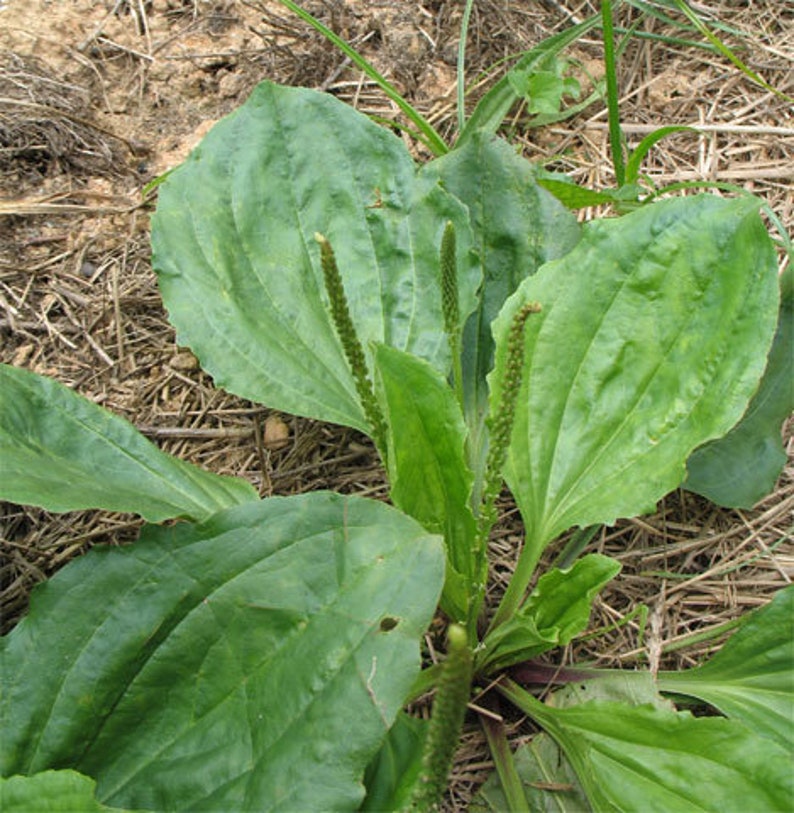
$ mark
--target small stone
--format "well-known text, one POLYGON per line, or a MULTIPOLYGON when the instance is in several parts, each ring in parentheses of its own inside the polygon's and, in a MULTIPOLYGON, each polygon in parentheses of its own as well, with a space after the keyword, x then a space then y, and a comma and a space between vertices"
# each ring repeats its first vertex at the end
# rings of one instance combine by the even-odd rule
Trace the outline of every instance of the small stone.
POLYGON ((195 356, 189 350, 183 349, 177 352, 169 361, 169 366, 173 369, 180 372, 191 372, 199 369, 199 363, 195 356))
POLYGON ((11 362, 12 366, 21 367, 26 366, 35 349, 35 346, 31 344, 23 344, 16 349, 13 355, 11 362))
POLYGON ((269 450, 276 450, 284 448, 289 442, 289 437, 290 431, 288 426, 278 415, 272 415, 265 419, 264 427, 263 446, 269 450))
POLYGON ((220 96, 224 98, 235 98, 242 94, 246 86, 246 78, 239 74, 232 72, 224 72, 218 83, 218 91, 220 96))
POLYGON ((95 264, 89 261, 85 260, 81 263, 79 271, 80 276, 85 278, 89 278, 93 277, 96 272, 97 268, 95 264))

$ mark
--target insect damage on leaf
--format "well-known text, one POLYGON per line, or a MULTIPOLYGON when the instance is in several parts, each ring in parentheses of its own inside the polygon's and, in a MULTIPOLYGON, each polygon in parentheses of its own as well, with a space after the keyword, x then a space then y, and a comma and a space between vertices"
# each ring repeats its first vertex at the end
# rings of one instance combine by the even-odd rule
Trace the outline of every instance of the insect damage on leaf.
POLYGON ((396 628, 400 624, 400 619, 390 616, 386 616, 380 620, 379 630, 382 632, 389 632, 396 628))

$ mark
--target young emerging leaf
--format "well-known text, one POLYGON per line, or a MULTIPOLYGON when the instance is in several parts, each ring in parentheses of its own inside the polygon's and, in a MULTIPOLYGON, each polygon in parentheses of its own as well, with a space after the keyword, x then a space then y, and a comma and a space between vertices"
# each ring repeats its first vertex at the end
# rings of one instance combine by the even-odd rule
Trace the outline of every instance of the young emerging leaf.
POLYGON ((527 103, 527 112, 531 114, 553 115, 558 114, 566 96, 579 97, 582 88, 576 78, 564 75, 570 64, 565 60, 557 58, 545 60, 533 70, 525 72, 512 70, 507 75, 515 92, 524 97, 527 103))
POLYGON ((482 133, 495 133, 501 126, 511 107, 521 98, 521 94, 512 81, 513 75, 525 75, 554 59, 563 49, 584 35, 599 23, 599 17, 596 15, 565 29, 561 32, 544 40, 521 57, 507 74, 500 79, 479 101, 474 111, 459 136, 456 145, 457 150, 482 133))
POLYGON ((485 573, 474 573, 472 552, 475 544, 476 525, 469 503, 474 478, 465 459, 466 430, 458 403, 445 379, 426 362, 384 345, 375 347, 376 381, 388 428, 387 457, 392 499, 396 505, 418 521, 431 532, 443 534, 447 553, 447 572, 441 607, 455 620, 465 621, 474 583, 485 579, 485 573))
POLYGON ((555 647, 566 645, 587 627, 594 598, 603 587, 620 572, 620 562, 599 554, 590 554, 579 559, 572 567, 565 570, 553 569, 543 574, 527 600, 517 613, 486 636, 482 650, 478 652, 477 663, 479 669, 494 672, 535 657, 555 647))
POLYGON ((0 364, 0 498, 16 503, 40 506, 51 511, 69 511, 91 508, 136 513, 153 522, 178 517, 202 519, 224 508, 259 499, 253 487, 244 480, 212 474, 162 452, 132 425, 57 382, 29 371, 0 364))
POLYGON ((419 638, 433 615, 443 580, 443 554, 439 539, 393 508, 368 500, 319 492, 297 497, 269 499, 216 514, 203 524, 145 528, 139 543, 119 548, 96 549, 69 564, 33 594, 30 614, 1 642, 0 673, 0 774, 33 774, 56 766, 73 768, 97 780, 97 799, 106 804, 161 811, 355 810, 365 796, 361 777, 399 711, 420 667, 419 638))

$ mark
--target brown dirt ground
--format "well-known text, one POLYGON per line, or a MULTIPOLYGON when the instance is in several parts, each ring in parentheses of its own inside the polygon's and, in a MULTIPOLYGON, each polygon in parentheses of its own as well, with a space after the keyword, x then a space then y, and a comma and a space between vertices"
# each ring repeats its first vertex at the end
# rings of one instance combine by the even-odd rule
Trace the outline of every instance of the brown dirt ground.
MULTIPOLYGON (((386 498, 385 483, 367 440, 349 430, 277 414, 214 389, 189 352, 177 347, 159 299, 149 261, 148 220, 154 201, 141 198, 143 185, 184 158, 212 123, 239 105, 262 78, 322 88, 373 114, 396 119, 394 106, 338 52, 272 0, 9 0, 0 17, 0 360, 51 375, 133 422, 168 451, 215 471, 248 477, 265 496, 326 488, 386 498)), ((655 514, 604 528, 590 547, 621 559, 625 574, 598 599, 591 626, 603 634, 586 647, 556 655, 556 664, 587 656, 604 665, 691 666, 714 649, 720 638, 698 643, 695 636, 766 602, 794 573, 794 462, 790 463, 773 493, 751 511, 726 511, 683 491, 667 496, 655 514), (650 609, 646 627, 631 612, 642 603, 650 609)), ((676 135, 655 148, 644 167, 658 183, 686 180, 725 181, 742 185, 767 200, 790 233, 794 217, 794 116, 789 103, 744 77, 722 57, 700 50, 646 38, 632 42, 620 63, 624 129, 633 145, 652 127, 677 123, 698 124, 704 133, 676 135)), ((364 53, 443 134, 454 131, 454 71, 461 3, 442 0, 308 0, 303 4, 364 53)), ((0 603, 4 631, 24 613, 31 588, 92 544, 131 541, 139 526, 134 517, 91 512, 54 515, 32 508, 0 504, 0 603)), ((479 78, 490 65, 597 11, 591 0, 547 0, 541 3, 478 0, 470 28, 468 77, 479 78)), ((778 0, 724 1, 696 7, 746 34, 725 35, 747 63, 777 89, 794 94, 794 8, 778 0)), ((582 185, 611 184, 604 106, 598 102, 571 119, 539 130, 527 129, 525 110, 516 109, 505 130, 529 157, 569 172, 582 185)), ((471 721, 456 763, 448 809, 464 809, 471 793, 492 769, 476 721, 471 721)), ((495 591, 514 560, 521 524, 508 500, 493 542, 495 591)), ((585 77, 599 74, 601 50, 594 36, 570 49, 585 77)), ((647 20, 640 27, 651 36, 671 32, 661 23, 647 20)), ((629 25, 636 13, 623 8, 619 23, 629 25)), ((490 79, 473 82, 472 99, 490 79)), ((784 436, 794 459, 791 425, 784 436)), ((527 732, 516 720, 516 738, 527 732)))

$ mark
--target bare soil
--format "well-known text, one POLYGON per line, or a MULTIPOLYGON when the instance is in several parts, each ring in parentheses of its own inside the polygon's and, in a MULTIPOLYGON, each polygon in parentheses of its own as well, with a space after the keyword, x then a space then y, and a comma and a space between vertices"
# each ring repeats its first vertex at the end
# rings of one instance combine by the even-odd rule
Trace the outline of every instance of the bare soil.
MULTIPOLYGON (((400 120, 394 105, 339 52, 273 0, 9 0, 0 14, 0 360, 52 376, 128 419, 167 451, 215 471, 247 477, 265 496, 326 488, 387 499, 385 481, 368 440, 350 430, 277 414, 216 389, 188 351, 175 345, 149 261, 148 221, 157 197, 141 193, 147 183, 183 160, 213 123, 242 103, 255 85, 265 79, 323 89, 374 115, 400 120)), ((687 666, 702 660, 723 638, 700 639, 700 635, 769 600, 794 574, 794 441, 790 424, 785 434, 791 460, 772 494, 751 511, 727 511, 683 491, 665 497, 654 514, 602 529, 590 547, 621 559, 625 572, 597 601, 591 628, 602 633, 586 646, 556 654, 554 664, 585 658, 610 666, 687 666), (635 610, 642 604, 649 609, 647 625, 635 610)), ((624 129, 632 146, 653 128, 669 124, 698 124, 702 134, 683 133, 659 143, 644 165, 654 182, 706 181, 738 184, 764 198, 790 233, 794 222, 794 114, 790 103, 744 76, 723 56, 658 38, 681 33, 655 20, 645 20, 621 60, 620 77, 624 129)), ((447 138, 455 129, 455 61, 462 3, 443 0, 308 0, 303 5, 366 55, 447 138)), ((93 544, 131 542, 140 524, 134 517, 95 512, 55 515, 33 508, 0 503, 0 607, 4 632, 24 614, 31 588, 93 544)), ((591 0, 547 0, 538 3, 480 0, 475 5, 468 44, 470 105, 504 67, 502 61, 598 10, 591 0)), ((778 0, 724 1, 696 7, 733 30, 721 35, 750 67, 781 92, 794 95, 794 7, 778 0)), ((578 183, 595 187, 612 185, 604 104, 599 101, 568 120, 540 129, 529 128, 526 108, 516 108, 504 131, 529 157, 571 174, 578 183)), ((448 809, 461 809, 491 769, 481 732, 473 718, 456 762, 448 809)), ((509 573, 520 543, 520 519, 507 498, 492 546, 495 592, 509 573)), ((585 89, 603 72, 601 48, 595 35, 569 49, 585 89)), ((637 13, 623 7, 618 23, 628 28, 637 13)), ((528 730, 516 719, 517 740, 528 730)))

